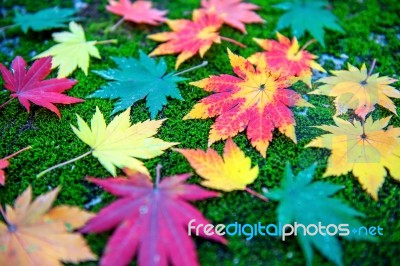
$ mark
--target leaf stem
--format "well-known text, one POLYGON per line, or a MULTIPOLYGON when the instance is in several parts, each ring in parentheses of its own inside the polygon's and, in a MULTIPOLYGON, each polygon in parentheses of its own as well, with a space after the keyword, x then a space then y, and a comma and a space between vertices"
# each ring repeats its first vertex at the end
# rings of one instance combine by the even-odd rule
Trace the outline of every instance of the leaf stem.
POLYGON ((376 64, 376 59, 374 58, 371 64, 370 71, 369 70, 367 78, 371 76, 376 64))
POLYGON ((92 150, 89 151, 79 156, 64 162, 53 166, 39 173, 36 177, 39 178, 46 174, 47 173, 53 170, 58 168, 76 161, 81 159, 89 155, 94 151, 92 150))
POLYGON ((310 40, 301 47, 300 51, 304 51, 307 47, 317 41, 315 40, 317 39, 312 39, 310 40))
POLYGON ((184 73, 189 72, 196 69, 206 66, 208 63, 208 61, 204 61, 200 64, 195 66, 182 71, 174 74, 173 76, 178 76, 184 73))
POLYGON ((114 44, 118 43, 118 40, 116 39, 112 39, 110 40, 96 41, 96 45, 99 44, 108 44, 112 43, 114 44))
POLYGON ((124 18, 122 18, 110 28, 110 31, 113 31, 124 22, 124 18))
POLYGON ((10 98, 10 99, 1 105, 0 104, 0 109, 1 109, 7 105, 14 99, 16 98, 10 98))
POLYGON ((157 188, 159 184, 161 176, 161 172, 162 166, 161 164, 158 164, 156 168, 156 178, 155 187, 157 188))
POLYGON ((3 158, 2 160, 7 160, 27 150, 33 148, 30 146, 28 146, 10 155, 3 158))
POLYGON ((260 199, 265 202, 269 202, 268 198, 266 198, 266 197, 262 195, 247 187, 246 187, 245 191, 254 196, 260 199))
POLYGON ((242 48, 246 48, 247 46, 242 43, 230 38, 224 36, 220 36, 220 39, 225 41, 230 42, 242 48))

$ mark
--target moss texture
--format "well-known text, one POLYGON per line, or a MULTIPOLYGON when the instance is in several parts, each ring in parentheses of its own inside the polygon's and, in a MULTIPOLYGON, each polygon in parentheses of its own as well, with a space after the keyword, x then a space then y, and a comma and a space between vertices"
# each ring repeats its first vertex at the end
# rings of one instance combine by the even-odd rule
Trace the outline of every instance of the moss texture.
MULTIPOLYGON (((68 106, 59 106, 63 117, 60 121, 52 112, 34 106, 30 114, 15 100, 0 112, 0 158, 29 145, 34 148, 13 159, 8 169, 6 186, 0 188, 0 202, 10 204, 29 184, 33 186, 34 195, 38 195, 60 185, 62 189, 56 203, 83 206, 95 198, 102 198, 101 202, 89 209, 96 212, 113 200, 112 196, 83 180, 85 176, 105 177, 109 175, 96 159, 89 156, 75 163, 54 171, 39 179, 35 177, 37 173, 53 165, 67 160, 86 152, 89 148, 73 134, 69 124, 76 124, 76 112, 89 121, 98 105, 106 116, 111 113, 113 102, 101 99, 87 99, 84 103, 68 106)), ((308 48, 315 55, 327 54, 338 57, 342 54, 348 55, 347 61, 358 66, 363 62, 370 63, 373 58, 377 59, 376 72, 396 78, 400 70, 399 52, 400 48, 399 34, 400 30, 399 22, 400 4, 395 0, 366 0, 356 1, 332 1, 333 12, 339 17, 346 34, 326 31, 326 49, 316 43, 308 48), (383 45, 370 39, 371 32, 385 37, 387 43, 383 45)), ((276 1, 253 0, 263 8, 258 13, 266 20, 266 24, 255 24, 247 26, 247 35, 225 26, 220 33, 247 44, 248 48, 243 49, 226 42, 212 47, 205 57, 210 65, 184 76, 190 80, 178 84, 185 101, 171 100, 156 118, 168 118, 158 135, 162 139, 181 143, 178 147, 206 149, 212 119, 182 121, 182 117, 207 93, 187 83, 215 74, 224 73, 232 74, 226 51, 226 47, 243 56, 248 56, 261 49, 252 41, 252 37, 265 38, 275 38, 274 29, 281 12, 271 7, 276 1)), ((378 243, 341 241, 344 251, 344 265, 390 265, 400 261, 399 253, 400 231, 399 184, 388 176, 379 193, 379 201, 374 201, 364 191, 352 175, 328 178, 332 182, 346 187, 336 196, 367 215, 362 221, 367 226, 379 225, 384 228, 384 236, 380 237, 378 243)), ((304 145, 323 132, 310 126, 324 124, 332 124, 333 102, 331 98, 311 95, 308 100, 317 107, 307 110, 305 115, 304 109, 293 109, 296 115, 298 144, 294 144, 286 137, 276 132, 273 141, 268 150, 267 158, 263 159, 251 146, 242 133, 233 139, 260 168, 260 176, 250 187, 257 191, 276 187, 280 182, 286 161, 290 161, 296 172, 318 161, 317 179, 321 179, 327 163, 328 150, 318 149, 304 149, 304 145)), ((195 238, 201 265, 301 265, 306 262, 296 239, 292 238, 284 242, 275 237, 256 237, 248 242, 242 237, 230 237, 228 247, 201 239, 195 238)), ((104 31, 120 18, 105 11, 106 0, 90 0, 88 8, 81 13, 88 40, 118 39, 118 45, 98 45, 102 60, 91 59, 90 70, 113 67, 111 56, 138 56, 139 48, 149 54, 158 44, 145 38, 147 34, 169 30, 167 26, 153 27, 141 26, 125 23, 112 33, 104 31)), ((243 192, 225 193, 219 198, 194 204, 214 223, 276 223, 276 203, 264 203, 243 192)), ((0 54, 0 61, 7 66, 16 54, 28 59, 54 45, 50 32, 23 34, 19 29, 9 29, 6 33, 7 38, 19 37, 19 43, 13 47, 9 47, 13 54, 0 54)), ((179 153, 168 151, 163 155, 145 162, 153 175, 157 163, 164 165, 163 174, 168 175, 193 171, 186 160, 179 153)), ((12 7, 17 4, 23 6, 31 12, 54 5, 71 7, 72 1, 53 0, 43 1, 3 0, 8 15, 0 22, 2 26, 11 24, 13 15, 12 7)), ((91 72, 86 76, 79 69, 71 76, 80 82, 67 94, 84 99, 106 81, 91 72)), ((199 7, 199 1, 174 0, 170 1, 155 1, 157 7, 169 10, 168 18, 190 18, 192 10, 199 7)), ((93 251, 101 255, 109 234, 88 235, 87 239, 93 251)), ((143 100, 132 107, 132 123, 143 121, 150 117, 143 100)), ((202 59, 197 56, 182 65, 181 70, 200 63, 202 59)), ((379 106, 373 114, 374 118, 384 117, 391 114, 379 106)), ((316 252, 314 260, 316 266, 330 263, 316 252)), ((9 99, 9 92, 2 88, 0 92, 0 104, 9 99)), ((165 56, 169 69, 173 70, 176 56, 165 56)), ((304 95, 309 90, 304 84, 298 84, 294 88, 304 95)), ((394 115, 390 124, 400 126, 400 119, 394 115)), ((312 37, 308 35, 299 41, 303 44, 312 37)), ((221 151, 223 143, 219 142, 213 146, 221 151)), ((328 62, 324 67, 332 70, 333 64, 328 62)), ((195 175, 190 182, 198 182, 199 177, 195 175)), ((96 261, 81 265, 97 265, 96 261)), ((287 29, 283 34, 291 36, 287 29)))

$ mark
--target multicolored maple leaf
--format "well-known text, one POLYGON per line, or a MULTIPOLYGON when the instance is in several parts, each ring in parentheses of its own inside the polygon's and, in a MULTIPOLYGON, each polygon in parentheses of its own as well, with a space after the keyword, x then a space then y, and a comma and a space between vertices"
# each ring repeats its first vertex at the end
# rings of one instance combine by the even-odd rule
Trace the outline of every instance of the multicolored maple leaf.
POLYGON ((386 131, 384 128, 388 126, 391 116, 375 121, 370 117, 363 122, 353 121, 353 123, 334 117, 334 121, 337 126, 331 126, 325 125, 316 127, 329 132, 329 133, 316 138, 305 146, 310 147, 326 148, 332 150, 331 155, 328 160, 328 165, 324 176, 337 176, 346 174, 350 171, 356 177, 364 189, 376 200, 378 199, 378 191, 383 184, 386 176, 390 173, 393 178, 400 182, 400 128, 396 128, 389 126, 386 131))
POLYGON ((75 80, 63 78, 57 79, 56 78, 44 80, 50 73, 52 64, 51 65, 52 57, 46 57, 36 60, 28 70, 26 62, 22 57, 18 56, 13 61, 11 65, 11 71, 0 63, 0 71, 5 82, 5 88, 12 92, 11 98, 18 98, 19 102, 27 109, 29 113, 31 103, 41 106, 55 113, 59 117, 61 117, 59 110, 53 103, 70 104, 81 102, 84 100, 67 96, 61 93, 72 88, 76 84, 75 80))
POLYGON ((198 87, 208 92, 213 92, 215 93, 203 99, 193 107, 193 108, 183 119, 202 119, 218 116, 209 133, 209 145, 219 140, 235 136, 247 128, 247 136, 253 146, 265 157, 268 146, 273 137, 272 133, 275 128, 296 142, 295 127, 295 122, 293 114, 289 107, 296 106, 313 106, 308 103, 298 94, 291 90, 287 89, 290 85, 293 77, 287 75, 273 70, 269 67, 264 56, 260 59, 255 68, 249 61, 242 57, 234 54, 228 48, 229 59, 234 71, 238 77, 225 74, 210 77, 190 84, 198 87))
POLYGON ((128 0, 121 0, 117 1, 109 0, 109 5, 106 6, 106 9, 110 12, 123 17, 123 20, 132 22, 137 23, 141 23, 153 25, 157 25, 166 21, 165 15, 169 12, 168 11, 160 10, 152 8, 152 2, 148 1, 137 1, 132 3, 128 0))
POLYGON ((176 69, 185 61, 192 57, 198 52, 202 58, 205 54, 214 43, 220 43, 221 39, 218 31, 222 25, 222 21, 218 15, 214 13, 208 13, 203 10, 195 10, 193 13, 193 21, 184 19, 172 20, 167 20, 166 22, 173 32, 165 32, 153 34, 148 36, 149 39, 160 42, 167 42, 159 45, 150 55, 151 56, 170 54, 179 54, 175 67, 176 69))
POLYGON ((264 52, 257 52, 247 59, 256 65, 261 57, 265 57, 266 62, 273 70, 277 71, 281 70, 287 72, 287 75, 297 77, 311 87, 311 79, 312 73, 311 68, 322 72, 326 72, 314 59, 318 58, 318 57, 305 50, 305 45, 301 50, 296 37, 293 37, 292 41, 288 38, 277 32, 278 41, 267 39, 262 39, 254 38, 254 41, 266 51, 264 52))
POLYGON ((391 111, 392 113, 397 114, 395 105, 389 97, 396 98, 400 98, 400 91, 389 85, 397 81, 398 80, 386 76, 380 77, 378 73, 371 75, 373 73, 368 73, 365 64, 363 64, 360 70, 348 63, 348 70, 330 71, 334 76, 322 78, 316 82, 326 83, 308 94, 325 95, 335 97, 336 115, 340 115, 347 112, 350 109, 354 110, 357 115, 364 119, 371 112, 375 109, 375 105, 378 104, 391 111))
POLYGON ((253 11, 260 9, 258 6, 250 3, 244 3, 240 0, 202 0, 201 3, 202 8, 207 12, 213 12, 219 15, 223 20, 226 24, 241 31, 241 32, 246 33, 245 24, 254 23, 262 23, 265 21, 253 11))
MULTIPOLYGON (((138 257, 138 265, 158 265, 162 266, 173 265, 189 265, 194 266, 199 265, 197 257, 195 245, 188 234, 188 224, 195 226, 199 224, 209 224, 210 222, 193 206, 188 202, 217 197, 218 193, 206 190, 194 184, 186 184, 185 181, 192 175, 188 174, 175 175, 163 178, 160 183, 160 165, 158 167, 155 185, 150 181, 151 177, 145 174, 126 169, 123 170, 127 176, 115 177, 105 179, 89 178, 87 179, 120 198, 103 209, 80 231, 86 233, 99 233, 116 228, 109 240, 100 262, 102 266, 123 265, 129 265, 130 261, 136 256, 138 257)), ((226 244, 226 239, 216 234, 213 228, 207 235, 204 229, 197 230, 192 227, 192 233, 196 232, 199 236, 226 244)))

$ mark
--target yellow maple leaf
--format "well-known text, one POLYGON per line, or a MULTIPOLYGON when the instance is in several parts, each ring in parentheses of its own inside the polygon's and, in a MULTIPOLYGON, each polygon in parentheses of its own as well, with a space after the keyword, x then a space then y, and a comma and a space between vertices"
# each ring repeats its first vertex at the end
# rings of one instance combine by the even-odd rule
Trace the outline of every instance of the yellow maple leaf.
POLYGON ((250 158, 245 156, 244 152, 229 138, 226 142, 223 155, 222 157, 214 150, 210 148, 206 151, 201 150, 183 149, 173 149, 184 155, 199 176, 206 179, 200 183, 204 186, 215 189, 226 191, 241 190, 245 190, 247 185, 251 184, 257 177, 259 172, 258 165, 252 168, 250 158))
POLYGON ((349 109, 354 110, 357 115, 364 119, 368 113, 372 112, 375 108, 375 104, 379 104, 389 110, 396 115, 396 107, 389 97, 400 98, 400 92, 390 85, 398 80, 388 77, 379 77, 378 73, 372 75, 368 73, 365 64, 363 64, 360 70, 348 63, 348 70, 330 71, 334 76, 322 78, 316 82, 326 83, 308 94, 326 95, 336 97, 335 102, 337 112, 336 115, 340 115, 344 113, 349 109))
POLYGON ((355 121, 353 123, 334 117, 334 120, 337 126, 331 126, 325 125, 316 127, 331 133, 320 136, 310 142, 306 147, 313 147, 326 148, 332 150, 331 155, 328 160, 328 165, 324 176, 337 176, 345 174, 351 171, 358 180, 364 189, 376 200, 378 199, 378 192, 384 181, 385 176, 388 175, 387 168, 393 178, 400 181, 400 128, 396 128, 389 126, 386 131, 384 129, 388 124, 391 117, 388 117, 375 121, 370 117, 365 121, 364 126, 361 122, 355 121))
POLYGON ((174 142, 167 142, 154 136, 158 131, 159 128, 166 119, 158 120, 148 120, 131 125, 130 120, 130 108, 117 116, 107 125, 103 115, 97 106, 96 111, 92 118, 90 126, 77 114, 78 128, 71 125, 74 133, 84 142, 91 147, 91 150, 75 158, 46 169, 37 175, 38 178, 50 171, 78 160, 91 154, 100 161, 101 164, 114 176, 116 176, 116 166, 121 169, 126 167, 144 173, 149 174, 147 169, 139 159, 150 159, 160 155, 167 149, 180 143, 174 142))
POLYGON ((88 219, 92 218, 93 214, 86 212, 75 207, 61 206, 50 209, 60 189, 58 188, 38 197, 31 204, 32 194, 31 187, 28 187, 22 195, 17 198, 13 207, 7 205, 5 212, 1 212, 6 223, 0 222, 0 265, 21 265, 25 266, 36 265, 62 265, 60 261, 74 263, 90 260, 95 260, 96 258, 87 245, 84 238, 78 233, 70 231, 84 225, 88 219))
POLYGON ((135 158, 148 159, 153 158, 162 154, 167 149, 177 144, 176 142, 167 142, 157 138, 153 137, 155 135, 165 119, 159 120, 148 120, 132 125, 130 122, 130 108, 114 118, 107 127, 104 116, 96 106, 96 112, 91 121, 91 128, 78 114, 78 129, 71 125, 74 132, 80 139, 92 148, 92 155, 99 159, 100 163, 114 176, 116 176, 116 170, 115 166, 121 169, 125 167, 137 170, 144 173, 148 173, 148 171, 141 161, 135 158))
POLYGON ((79 67, 87 76, 88 71, 90 56, 100 59, 101 57, 98 50, 95 46, 96 44, 105 43, 116 42, 115 40, 103 41, 86 41, 85 33, 81 25, 71 21, 69 25, 70 32, 61 32, 52 34, 54 41, 60 43, 53 46, 46 51, 34 57, 34 59, 43 57, 52 56, 52 69, 59 67, 58 74, 58 78, 66 77, 79 67))

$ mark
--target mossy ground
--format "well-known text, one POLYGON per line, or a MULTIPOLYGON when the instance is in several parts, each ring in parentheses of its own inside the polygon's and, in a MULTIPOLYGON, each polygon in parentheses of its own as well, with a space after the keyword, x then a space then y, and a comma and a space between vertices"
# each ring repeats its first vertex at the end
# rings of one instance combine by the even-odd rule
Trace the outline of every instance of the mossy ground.
MULTIPOLYGON (((111 202, 113 197, 85 181, 84 176, 106 177, 110 175, 94 157, 87 157, 75 163, 52 172, 38 180, 35 175, 50 166, 67 160, 88 151, 88 147, 73 134, 69 124, 76 124, 76 113, 89 121, 98 105, 106 116, 112 111, 113 102, 100 99, 87 99, 84 103, 68 106, 60 106, 62 117, 61 121, 52 113, 42 108, 33 107, 30 114, 15 100, 0 112, 0 158, 29 145, 34 148, 11 160, 11 164, 7 171, 7 182, 5 187, 0 188, 0 202, 10 204, 30 184, 36 196, 59 185, 63 187, 56 203, 83 206, 92 199, 100 197, 102 201, 90 209, 96 212, 111 202)), ((326 49, 317 44, 308 47, 311 52, 318 55, 325 53, 337 57, 344 53, 350 58, 346 61, 359 66, 362 61, 368 63, 377 58, 376 72, 395 78, 400 71, 399 51, 400 47, 399 35, 400 31, 399 21, 400 5, 397 0, 365 0, 358 1, 333 1, 334 12, 339 18, 346 34, 338 34, 330 31, 326 33, 326 49), (370 39, 371 32, 385 37, 387 42, 384 46, 370 39)), ((278 0, 270 1, 257 0, 252 2, 264 7, 258 12, 268 23, 248 25, 248 36, 228 27, 223 27, 222 34, 247 44, 248 48, 242 49, 229 43, 213 46, 204 58, 210 63, 207 67, 183 76, 189 77, 188 81, 180 83, 179 86, 185 101, 171 100, 157 118, 168 118, 158 135, 162 139, 181 143, 178 147, 206 149, 208 134, 213 119, 181 121, 196 102, 208 94, 190 85, 190 81, 199 80, 212 74, 232 73, 226 53, 227 46, 234 52, 247 57, 260 49, 251 38, 275 38, 274 28, 281 12, 270 6, 278 0)), ((399 263, 400 223, 400 203, 399 183, 388 176, 379 194, 379 201, 374 201, 363 190, 352 174, 339 177, 331 177, 328 181, 346 186, 336 196, 365 214, 362 220, 366 226, 379 225, 384 228, 384 236, 379 238, 379 243, 342 241, 345 265, 386 265, 399 263)), ((283 135, 275 132, 273 141, 268 150, 267 158, 263 159, 251 146, 242 133, 233 139, 260 168, 260 176, 250 187, 257 191, 274 188, 280 183, 286 161, 290 161, 296 172, 318 161, 317 179, 322 179, 329 151, 321 149, 305 149, 304 145, 323 132, 310 126, 333 123, 333 102, 331 98, 320 96, 309 96, 309 101, 317 107, 302 115, 303 109, 295 109, 299 143, 296 145, 283 135)), ((215 243, 195 238, 201 265, 301 265, 305 263, 302 252, 295 237, 285 241, 272 237, 256 237, 248 242, 242 237, 230 237, 227 247, 215 243)), ((105 11, 106 0, 91 0, 87 9, 81 13, 88 40, 118 39, 119 44, 98 46, 102 56, 101 60, 91 59, 90 70, 112 68, 111 56, 138 56, 139 49, 150 53, 158 44, 145 38, 147 34, 168 30, 166 25, 158 27, 138 26, 126 23, 113 32, 106 32, 119 18, 105 11)), ((220 198, 194 203, 214 224, 235 222, 252 224, 259 221, 265 224, 276 222, 276 203, 264 203, 243 192, 224 193, 220 198)), ((16 54, 27 59, 31 58, 33 52, 38 53, 54 45, 50 32, 23 34, 19 29, 11 29, 6 32, 7 39, 19 36, 19 44, 13 47, 14 55, 0 54, 0 61, 8 65, 16 54)), ((164 155, 145 162, 153 175, 156 164, 163 164, 163 175, 169 175, 193 171, 186 160, 177 152, 167 151, 164 155)), ((106 82, 91 72, 86 77, 80 69, 71 76, 80 82, 67 94, 84 99, 106 82)), ((7 0, 3 2, 8 14, 1 22, 1 26, 11 24, 12 8, 16 4, 25 6, 29 12, 55 5, 70 7, 73 1, 52 0, 41 1, 7 0)), ((169 18, 190 18, 192 10, 199 7, 199 1, 158 1, 157 7, 169 10, 169 18)), ((88 235, 87 239, 93 251, 100 255, 110 234, 105 233, 98 235, 88 235)), ((132 123, 150 119, 143 100, 132 108, 132 123)), ((182 65, 181 70, 200 63, 201 59, 197 56, 182 65)), ((390 112, 378 107, 373 114, 374 118, 389 116, 390 112)), ((4 89, 0 91, 0 104, 9 99, 9 92, 4 89)), ((330 264, 317 253, 314 260, 315 265, 330 264)), ((166 56, 170 71, 172 71, 176 56, 166 56)), ((309 89, 300 83, 295 89, 304 95, 309 89)), ((394 115, 390 124, 400 126, 400 119, 394 115)), ((220 152, 224 144, 220 142, 214 145, 220 152)), ((304 44, 311 37, 307 35, 299 41, 304 44)), ((333 64, 325 64, 325 69, 332 69, 333 64)), ((195 175, 190 181, 198 182, 199 178, 195 175)), ((92 262, 81 265, 94 265, 98 263, 92 262)), ((400 100, 395 100, 396 105, 400 107, 400 100)), ((288 30, 281 33, 291 36, 288 30)))

